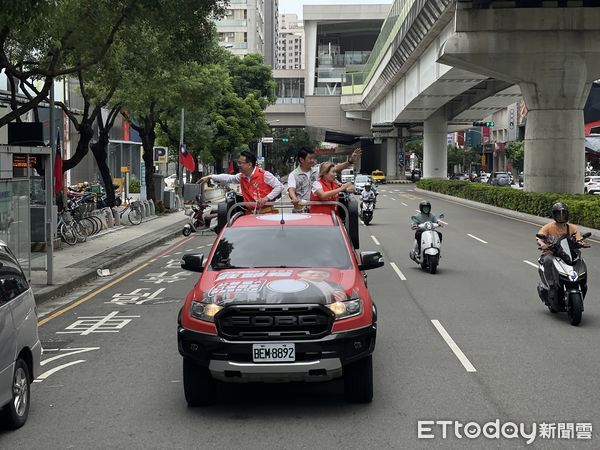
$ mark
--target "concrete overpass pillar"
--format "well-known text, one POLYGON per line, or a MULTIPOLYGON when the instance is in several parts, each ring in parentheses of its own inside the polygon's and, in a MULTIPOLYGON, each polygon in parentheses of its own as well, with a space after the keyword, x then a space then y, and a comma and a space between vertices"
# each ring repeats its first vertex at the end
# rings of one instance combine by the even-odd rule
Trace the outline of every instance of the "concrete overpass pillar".
POLYGON ((397 144, 397 138, 387 138, 385 144, 386 160, 386 164, 385 171, 387 180, 388 179, 394 180, 398 178, 397 167, 398 169, 397 144))
POLYGON ((585 159, 583 109, 593 81, 600 78, 600 19, 600 8, 545 8, 472 10, 459 8, 456 12, 456 31, 443 46, 438 62, 519 84, 528 109, 525 139, 525 190, 536 192, 582 193, 585 159))
POLYGON ((440 109, 424 121, 423 142, 423 178, 447 178, 447 119, 444 109, 440 109))

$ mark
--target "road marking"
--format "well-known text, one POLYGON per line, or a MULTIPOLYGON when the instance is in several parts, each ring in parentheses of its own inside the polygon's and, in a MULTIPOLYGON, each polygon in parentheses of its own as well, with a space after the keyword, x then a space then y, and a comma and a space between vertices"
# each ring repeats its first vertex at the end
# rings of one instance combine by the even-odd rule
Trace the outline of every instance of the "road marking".
POLYGON ((173 253, 176 255, 182 254, 182 252, 175 252, 177 253, 173 253))
POLYGON ((387 195, 385 194, 383 194, 383 197, 387 197, 387 195))
POLYGON ((406 281, 407 279, 398 267, 394 262, 391 262, 390 264, 398 276, 402 281, 406 281))
POLYGON ((195 249, 200 249, 204 248, 204 246, 200 246, 195 249))
POLYGON ((364 222, 361 220, 360 219, 360 223, 364 226, 365 226, 364 222))
POLYGON ((444 225, 448 225, 448 222, 446 222, 442 220, 439 220, 438 218, 438 222, 443 224, 444 225))
POLYGON ((523 260, 523 262, 537 269, 538 267, 538 265, 527 260, 523 260))
POLYGON ((469 234, 466 234, 470 237, 485 244, 488 244, 488 242, 481 239, 473 235, 469 234))
MULTIPOLYGON (((63 349, 59 350, 65 352, 55 356, 51 357, 41 361, 40 365, 43 366, 49 363, 58 359, 62 358, 76 354, 92 351, 101 349, 99 347, 92 347, 88 348, 81 348, 63 349)), ((50 350, 45 350, 46 353, 50 350)))
POLYGON ((376 245, 380 246, 381 245, 379 241, 374 237, 376 236, 371 235, 372 240, 374 241, 376 245))
POLYGON ((175 249, 185 244, 195 237, 192 236, 167 250, 163 253, 157 256, 152 258, 138 267, 130 271, 121 277, 107 284, 69 305, 45 317, 38 321, 38 326, 42 326, 51 320, 57 317, 87 301, 99 294, 148 266, 159 258, 165 255, 175 249))
POLYGON ((404 206, 408 206, 406 203, 402 202, 400 203, 404 206))
POLYGON ((442 337, 466 370, 468 372, 476 372, 476 370, 468 359, 451 337, 438 320, 431 320, 431 321, 442 337))
POLYGON ((39 376, 34 380, 34 383, 38 383, 41 382, 53 374, 63 369, 71 366, 74 365, 85 362, 87 360, 75 360, 77 361, 70 362, 56 367, 46 372, 45 372, 39 376))
POLYGON ((396 198, 392 197, 391 196, 391 200, 396 201, 396 198))

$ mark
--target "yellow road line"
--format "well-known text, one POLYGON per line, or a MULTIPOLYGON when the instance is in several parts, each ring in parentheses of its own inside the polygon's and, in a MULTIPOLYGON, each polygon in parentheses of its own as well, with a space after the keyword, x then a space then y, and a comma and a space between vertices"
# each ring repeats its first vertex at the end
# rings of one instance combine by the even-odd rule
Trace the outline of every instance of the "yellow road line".
POLYGON ((103 286, 80 299, 38 321, 38 326, 43 326, 51 320, 60 316, 66 312, 71 310, 94 297, 100 293, 106 290, 141 270, 157 260, 161 256, 174 250, 183 245, 194 237, 190 237, 158 256, 154 257, 145 263, 129 272, 117 279, 103 286))

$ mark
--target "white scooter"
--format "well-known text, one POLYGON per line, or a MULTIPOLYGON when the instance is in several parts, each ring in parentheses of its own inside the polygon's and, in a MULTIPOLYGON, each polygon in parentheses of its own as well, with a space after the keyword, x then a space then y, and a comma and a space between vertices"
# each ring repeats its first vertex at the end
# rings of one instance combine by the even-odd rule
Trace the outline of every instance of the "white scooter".
MULTIPOLYGON (((417 264, 420 264, 423 270, 428 270, 430 274, 435 274, 441 257, 441 241, 439 236, 435 229, 441 226, 439 223, 429 222, 425 222, 417 225, 417 228, 422 230, 421 239, 420 254, 415 254, 412 250, 409 255, 417 264)), ((440 214, 439 219, 444 218, 444 214, 440 214)), ((416 218, 413 215, 411 218, 414 222, 416 218)))

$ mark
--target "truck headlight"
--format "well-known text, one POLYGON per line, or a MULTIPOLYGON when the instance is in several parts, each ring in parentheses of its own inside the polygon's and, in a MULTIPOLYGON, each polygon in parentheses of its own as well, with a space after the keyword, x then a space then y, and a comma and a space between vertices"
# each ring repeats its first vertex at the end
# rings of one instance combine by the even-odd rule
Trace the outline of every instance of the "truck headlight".
POLYGON ((197 319, 209 322, 214 322, 214 317, 223 307, 214 303, 208 303, 196 301, 195 300, 191 302, 190 310, 191 316, 197 319))
POLYGON ((343 301, 338 301, 326 305, 335 315, 335 320, 339 320, 344 319, 355 316, 361 314, 363 309, 362 302, 361 298, 356 298, 343 301))

